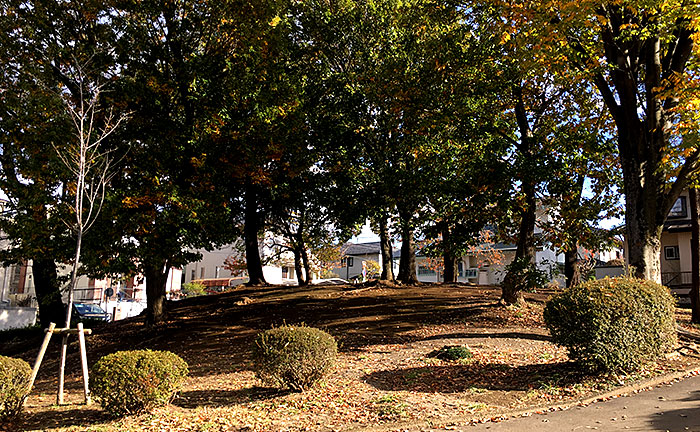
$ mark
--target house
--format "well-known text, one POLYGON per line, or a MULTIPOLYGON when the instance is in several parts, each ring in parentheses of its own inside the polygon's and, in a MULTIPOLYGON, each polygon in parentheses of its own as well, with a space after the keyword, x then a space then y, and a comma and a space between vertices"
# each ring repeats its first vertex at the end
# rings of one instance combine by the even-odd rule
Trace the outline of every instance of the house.
MULTIPOLYGON (((516 245, 503 243, 485 243, 477 247, 473 248, 473 252, 458 259, 457 264, 458 282, 472 283, 480 285, 496 285, 501 283, 505 274, 505 268, 515 257, 516 245)), ((366 243, 347 244, 343 253, 340 267, 333 269, 334 273, 340 277, 348 280, 362 276, 363 262, 368 261, 375 261, 381 266, 381 251, 379 242, 364 242, 366 243)), ((416 269, 417 277, 420 282, 441 282, 445 279, 442 267, 442 259, 428 257, 418 251, 416 255, 416 269)), ((551 248, 539 247, 536 253, 536 261, 541 269, 548 271, 564 258, 551 248)), ((399 248, 392 251, 394 275, 398 274, 401 252, 399 248)))
POLYGON ((661 255, 660 259, 662 284, 670 288, 679 295, 687 295, 691 287, 691 254, 690 250, 691 232, 691 221, 689 207, 689 198, 688 191, 683 191, 668 214, 661 237, 661 255))
MULTIPOLYGON (((476 247, 469 253, 457 260, 457 282, 470 283, 481 285, 500 285, 506 273, 506 266, 513 261, 517 247, 513 244, 505 243, 484 243, 476 247)), ((441 258, 433 258, 427 257, 418 252, 416 258, 416 269, 418 280, 422 282, 440 282, 444 281, 443 262, 441 258)), ((551 274, 553 280, 560 284, 564 283, 556 270, 562 261, 562 255, 551 248, 539 246, 536 251, 536 263, 539 268, 551 274)), ((400 253, 395 259, 400 259, 400 253)))
MULTIPOLYGON (((382 264, 381 247, 380 241, 374 242, 352 243, 344 244, 340 266, 332 269, 332 272, 338 275, 338 277, 348 280, 355 278, 363 278, 363 269, 366 269, 366 262, 371 261, 376 262, 381 269, 382 264)), ((398 261, 395 257, 399 256, 400 251, 395 248, 392 252, 394 259, 393 269, 395 274, 398 272, 398 261)))
MULTIPOLYGON (((199 282, 207 287, 220 289, 226 287, 235 286, 249 282, 245 271, 245 255, 243 243, 239 241, 210 251, 201 249, 195 251, 203 257, 199 260, 188 264, 183 267, 182 280, 183 284, 194 282, 199 282)), ((272 241, 271 234, 267 234, 265 239, 260 245, 260 253, 263 264, 263 272, 266 282, 271 284, 292 285, 298 283, 294 267, 294 255, 288 251, 281 251, 273 245, 280 243, 272 241)), ((311 274, 311 280, 317 279, 319 275, 311 274)))

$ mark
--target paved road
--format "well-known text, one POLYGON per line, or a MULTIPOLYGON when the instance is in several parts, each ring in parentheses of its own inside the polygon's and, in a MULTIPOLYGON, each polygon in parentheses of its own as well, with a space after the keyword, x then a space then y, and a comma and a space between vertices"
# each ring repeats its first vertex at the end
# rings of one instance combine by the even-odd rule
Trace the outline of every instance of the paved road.
POLYGON ((661 431, 680 432, 691 431, 700 432, 700 376, 695 376, 670 385, 665 385, 648 391, 593 404, 586 407, 576 407, 568 410, 512 419, 498 423, 489 423, 473 426, 467 426, 457 429, 465 432, 472 431, 539 432, 582 431, 596 430, 601 431, 661 431))

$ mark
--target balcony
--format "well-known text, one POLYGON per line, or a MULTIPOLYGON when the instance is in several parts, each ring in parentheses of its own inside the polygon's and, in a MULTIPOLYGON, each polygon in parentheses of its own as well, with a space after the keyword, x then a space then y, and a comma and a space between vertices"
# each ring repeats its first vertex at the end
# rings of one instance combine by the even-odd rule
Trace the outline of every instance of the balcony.
POLYGON ((662 284, 670 288, 674 288, 689 287, 692 283, 692 272, 662 272, 661 274, 662 284))

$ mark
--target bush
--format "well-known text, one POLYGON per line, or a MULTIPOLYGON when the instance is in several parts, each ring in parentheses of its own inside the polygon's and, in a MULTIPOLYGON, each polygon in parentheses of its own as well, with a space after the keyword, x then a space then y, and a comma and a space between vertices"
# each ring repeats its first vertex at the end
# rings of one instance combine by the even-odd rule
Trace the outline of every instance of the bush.
POLYGON ((183 294, 187 297, 194 297, 206 295, 206 287, 202 283, 196 282, 187 283, 182 286, 182 290, 183 294))
POLYGON ((318 329, 304 326, 280 326, 260 333, 256 338, 253 348, 253 357, 256 364, 256 372, 258 377, 267 384, 278 387, 289 388, 296 391, 302 391, 308 389, 330 371, 335 361, 337 354, 337 345, 335 339, 330 335, 318 329))
POLYGON ((606 278, 585 282, 565 291, 548 302, 544 311, 544 318, 555 342, 568 348, 570 358, 579 362, 591 371, 630 371, 672 349, 676 343, 676 336, 674 312, 675 301, 668 289, 654 282, 631 278, 606 278))
POLYGON ((427 357, 432 357, 437 358, 443 360, 453 361, 462 360, 466 360, 470 359, 474 356, 467 346, 451 345, 446 345, 441 348, 430 353, 427 357))
POLYGON ((172 400, 183 383, 188 373, 188 367, 184 360, 173 353, 166 351, 137 350, 116 352, 103 357, 91 369, 91 380, 93 394, 105 411, 113 415, 121 416, 151 411, 154 407, 167 404, 172 400))
POLYGON ((16 416, 21 412, 24 403, 29 393, 29 383, 32 371, 28 363, 23 360, 0 356, 0 421, 16 416))

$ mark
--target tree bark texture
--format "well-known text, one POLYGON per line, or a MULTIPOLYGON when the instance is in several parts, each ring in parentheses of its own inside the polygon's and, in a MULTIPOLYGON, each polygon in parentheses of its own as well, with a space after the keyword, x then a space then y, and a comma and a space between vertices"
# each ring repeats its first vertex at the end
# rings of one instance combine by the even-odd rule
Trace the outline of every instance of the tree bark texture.
POLYGON ((443 260, 444 269, 443 274, 443 279, 445 283, 457 283, 456 259, 447 252, 446 251, 443 260))
POLYGON ((565 256, 564 271, 566 279, 566 287, 570 288, 577 285, 581 282, 581 277, 578 256, 578 248, 574 248, 565 251, 565 256))
POLYGON ((393 264, 393 251, 390 237, 387 222, 387 218, 381 215, 379 226, 381 256, 382 260, 382 269, 380 277, 380 280, 394 281, 393 264))
POLYGON ((167 317, 166 301, 167 285, 167 279, 169 271, 169 264, 167 260, 164 260, 152 263, 146 263, 144 266, 144 275, 146 278, 146 292, 147 296, 146 319, 146 325, 152 326, 163 323, 167 317))
POLYGON ((402 241, 400 262, 398 280, 406 284, 416 284, 418 281, 416 272, 415 251, 414 247, 413 230, 411 223, 411 216, 407 213, 400 215, 401 219, 402 241))
MULTIPOLYGON (((534 185, 524 185, 523 190, 525 194, 525 207, 522 209, 520 225, 514 262, 517 261, 531 263, 535 263, 535 242, 534 231, 536 219, 536 201, 534 185)), ((524 302, 523 292, 525 288, 521 272, 516 269, 511 269, 504 278, 502 285, 502 292, 501 301, 506 304, 519 304, 524 302)))
POLYGON ((450 232, 448 228, 442 229, 443 255, 443 281, 446 283, 457 283, 456 259, 450 250, 449 246, 451 241, 450 236, 450 232))
POLYGON ((301 252, 302 263, 304 268, 305 275, 305 279, 303 285, 308 285, 310 282, 312 278, 311 271, 311 265, 306 247, 302 247, 301 252))
POLYGON ((294 267, 298 285, 301 286, 306 285, 304 277, 302 261, 301 252, 299 248, 295 248, 293 253, 294 255, 294 267))
POLYGON ((699 209, 700 201, 698 198, 698 189, 694 188, 690 188, 689 192, 690 198, 690 210, 692 231, 691 238, 691 260, 692 282, 692 287, 689 294, 691 303, 692 314, 691 318, 692 322, 700 324, 700 207, 699 209))
POLYGON ((246 264, 249 280, 248 285, 262 285, 266 284, 263 272, 258 240, 258 234, 260 230, 260 215, 258 211, 258 196, 254 185, 248 180, 245 186, 245 207, 244 238, 246 257, 246 264))
POLYGON ((57 276, 57 267, 55 261, 48 259, 34 259, 32 263, 32 270, 34 278, 37 301, 39 305, 39 319, 42 327, 47 328, 51 322, 61 325, 65 319, 65 312, 57 276))

